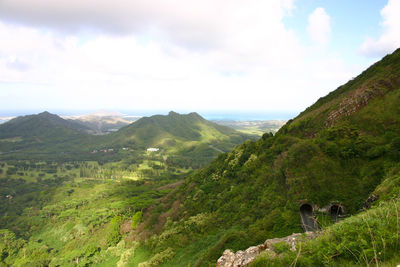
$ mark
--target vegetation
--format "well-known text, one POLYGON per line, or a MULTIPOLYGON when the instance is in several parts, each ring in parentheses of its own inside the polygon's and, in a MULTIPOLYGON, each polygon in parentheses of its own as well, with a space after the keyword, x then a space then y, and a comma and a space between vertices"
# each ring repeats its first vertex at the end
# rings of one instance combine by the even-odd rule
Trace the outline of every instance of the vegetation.
POLYGON ((240 132, 244 133, 257 135, 261 137, 264 133, 276 133, 286 122, 287 121, 279 120, 269 120, 263 121, 259 120, 243 121, 221 120, 215 120, 216 123, 230 127, 240 132))
MULTIPOLYGON (((284 244, 276 244, 274 251, 280 256, 262 254, 252 266, 309 266, 394 265, 399 263, 400 121, 400 49, 372 66, 362 74, 320 100, 288 123, 275 134, 266 133, 257 141, 246 141, 228 153, 219 152, 242 138, 240 134, 205 121, 195 113, 181 115, 174 113, 142 119, 116 133, 84 144, 85 149, 96 143, 115 150, 105 153, 88 153, 90 160, 59 158, 44 161, 39 158, 18 160, 6 155, 7 160, 0 163, 1 200, 0 221, 0 256, 1 262, 8 265, 67 266, 73 265, 128 266, 215 266, 216 261, 227 248, 237 250, 262 243, 269 238, 280 237, 302 231, 299 208, 305 202, 322 208, 337 203, 344 207, 347 217, 337 223, 318 214, 322 233, 317 239, 303 243, 293 252, 284 244), (215 156, 215 160, 201 170, 191 171, 215 156), (160 152, 146 152, 145 147, 160 147, 160 152), (367 212, 363 208, 373 205, 367 212), (366 200, 379 198, 376 202, 366 200)), ((8 140, 0 142, 6 147, 21 142, 16 136, 4 136, 8 140)), ((27 146, 25 152, 38 147, 27 146)))
POLYGON ((139 211, 135 213, 132 217, 132 228, 134 231, 141 220, 142 218, 142 213, 143 215, 142 211, 139 211))
POLYGON ((129 162, 136 161, 148 156, 146 149, 152 147, 161 149, 153 155, 181 168, 199 168, 207 164, 219 154, 232 150, 234 146, 243 142, 247 139, 255 140, 257 136, 240 133, 230 128, 213 123, 206 120, 196 113, 182 115, 171 111, 168 116, 157 115, 142 118, 112 134, 98 136, 87 134, 91 129, 75 121, 63 119, 46 111, 37 115, 19 117, 8 122, 0 125, 0 159, 7 160, 36 160, 65 162, 66 161, 96 161, 100 162, 121 161, 129 162))
MULTIPOLYGON (((328 96, 321 99, 308 109, 286 125, 274 135, 266 134, 256 142, 248 141, 237 147, 230 154, 222 154, 208 166, 191 175, 177 191, 174 198, 162 209, 167 210, 176 202, 181 203, 181 208, 164 225, 162 231, 156 232, 151 239, 146 241, 154 251, 160 251, 169 247, 175 248, 177 258, 184 265, 197 263, 202 266, 215 263, 224 250, 228 248, 235 250, 262 243, 269 238, 286 236, 294 232, 301 232, 299 209, 302 203, 306 202, 322 207, 338 202, 345 207, 347 215, 356 214, 361 211, 367 198, 375 191, 382 199, 388 198, 388 190, 392 188, 391 196, 398 194, 398 188, 391 184, 396 176, 390 176, 399 166, 399 151, 398 142, 400 131, 400 112, 398 103, 400 99, 400 50, 398 50, 328 96), (189 247, 193 244, 206 249, 191 253, 189 247), (182 227, 194 221, 196 226, 188 232, 182 227), (237 238, 231 239, 225 237, 228 232, 236 233, 237 238), (186 257, 189 252, 193 257, 186 257)), ((333 223, 325 220, 322 224, 328 225, 333 223)), ((159 217, 167 216, 167 211, 159 217)), ((353 264, 352 259, 345 258, 353 264)))
MULTIPOLYGON (((10 265, 67 266, 75 264, 84 266, 101 263, 108 265, 112 265, 120 260, 127 260, 134 247, 137 247, 132 227, 140 222, 142 212, 173 189, 161 187, 177 180, 162 179, 155 182, 148 178, 137 181, 129 179, 88 178, 77 175, 80 171, 81 166, 87 164, 77 163, 76 169, 73 165, 67 175, 56 179, 43 176, 40 181, 28 182, 21 178, 2 178, 1 193, 0 228, 5 229, 0 231, 0 241, 1 262, 10 265)), ((65 173, 59 165, 56 175, 65 173)))
POLYGON ((347 266, 351 265, 364 266, 368 266, 372 265, 377 266, 385 265, 394 266, 398 264, 400 260, 398 253, 400 249, 400 230, 399 226, 400 222, 399 212, 400 208, 400 201, 398 198, 387 202, 383 202, 376 207, 366 212, 342 221, 323 230, 322 234, 316 239, 311 241, 299 244, 296 251, 292 251, 286 250, 271 257, 265 254, 258 257, 250 266, 289 266, 293 265, 300 266, 347 266))

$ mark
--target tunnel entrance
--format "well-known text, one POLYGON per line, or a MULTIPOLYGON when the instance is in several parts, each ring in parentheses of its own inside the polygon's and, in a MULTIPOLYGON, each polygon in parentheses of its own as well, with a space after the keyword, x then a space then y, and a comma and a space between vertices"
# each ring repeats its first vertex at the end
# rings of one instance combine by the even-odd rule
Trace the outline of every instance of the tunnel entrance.
POLYGON ((343 218, 343 209, 340 205, 334 204, 336 205, 332 205, 329 210, 329 213, 332 218, 334 222, 337 222, 342 216, 343 218))
POLYGON ((303 204, 300 208, 300 212, 302 224, 303 229, 306 231, 313 231, 317 230, 318 227, 314 217, 313 210, 312 206, 311 205, 306 203, 307 204, 303 204))

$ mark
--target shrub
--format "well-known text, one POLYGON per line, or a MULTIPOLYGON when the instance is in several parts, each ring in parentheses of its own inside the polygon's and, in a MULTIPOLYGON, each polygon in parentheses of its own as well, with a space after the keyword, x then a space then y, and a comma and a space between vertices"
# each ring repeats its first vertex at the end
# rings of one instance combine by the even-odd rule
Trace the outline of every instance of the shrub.
POLYGON ((274 251, 279 254, 285 252, 289 251, 290 250, 290 246, 285 242, 280 242, 273 245, 273 247, 274 251))
POLYGON ((119 231, 120 229, 120 223, 122 220, 121 216, 115 216, 111 221, 109 227, 109 232, 107 236, 107 246, 115 246, 120 240, 122 236, 121 235, 119 231))
POLYGON ((140 211, 136 212, 132 217, 132 228, 134 231, 141 220, 142 218, 142 212, 140 211))
POLYGON ((21 239, 18 239, 14 233, 6 229, 2 230, 0 230, 0 261, 2 261, 9 256, 15 255, 17 254, 19 249, 23 246, 25 242, 21 239))
POLYGON ((161 265, 164 262, 173 258, 175 254, 172 248, 167 248, 167 249, 153 256, 148 262, 141 263, 140 262, 139 267, 153 267, 161 265))

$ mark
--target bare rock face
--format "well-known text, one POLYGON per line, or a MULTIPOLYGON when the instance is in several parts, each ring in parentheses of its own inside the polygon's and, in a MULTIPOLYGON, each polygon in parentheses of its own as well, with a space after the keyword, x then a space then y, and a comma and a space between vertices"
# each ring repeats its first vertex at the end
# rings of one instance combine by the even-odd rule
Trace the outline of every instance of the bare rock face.
POLYGON ((335 124, 336 121, 342 117, 351 115, 367 105, 370 100, 376 97, 382 96, 394 88, 390 80, 381 79, 377 81, 372 81, 364 85, 349 93, 339 105, 339 108, 330 112, 325 123, 325 126, 329 127, 335 124), (383 88, 387 88, 387 90, 383 90, 383 88))
POLYGON ((263 245, 258 245, 260 246, 254 246, 250 247, 244 251, 239 250, 235 253, 228 249, 224 251, 223 255, 218 259, 217 264, 218 267, 236 267, 245 266, 252 262, 260 253, 263 249, 263 245))
POLYGON ((313 239, 319 234, 315 232, 306 232, 304 233, 295 233, 289 236, 281 238, 268 239, 262 244, 255 246, 250 247, 244 251, 239 250, 235 253, 228 249, 224 251, 222 256, 218 259, 217 263, 217 267, 241 267, 249 265, 262 251, 268 254, 272 257, 277 256, 273 249, 275 244, 284 242, 289 246, 292 251, 296 250, 296 246, 298 242, 313 239))

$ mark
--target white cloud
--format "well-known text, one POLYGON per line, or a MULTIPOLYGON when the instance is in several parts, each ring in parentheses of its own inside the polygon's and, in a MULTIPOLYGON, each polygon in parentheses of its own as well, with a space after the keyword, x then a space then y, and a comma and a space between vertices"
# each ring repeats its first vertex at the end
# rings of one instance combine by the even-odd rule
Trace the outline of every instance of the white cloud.
MULTIPOLYGON (((114 2, 94 0, 80 1, 76 0, 62 1, 38 0, 33 2, 26 0, 1 0, 0 8, 0 107, 7 108, 66 109, 156 109, 197 111, 206 109, 223 110, 301 110, 320 97, 355 75, 361 69, 351 69, 325 51, 316 52, 302 45, 294 32, 284 26, 283 19, 294 7, 292 0, 247 0, 196 1, 160 0, 136 1, 114 0, 114 2), (9 63, 21 62, 30 68, 17 68, 9 63)), ((326 25, 321 29, 313 27, 313 31, 327 39, 327 24, 329 27, 329 16, 321 16, 321 12, 316 10, 311 25, 323 19, 326 25)))
POLYGON ((318 7, 309 15, 308 20, 308 25, 307 30, 310 36, 311 40, 317 44, 318 45, 323 47, 327 46, 330 40, 331 36, 331 32, 330 17, 326 12, 324 8, 320 7, 318 7))
POLYGON ((400 0, 389 0, 387 4, 381 11, 381 15, 383 19, 381 25, 383 29, 383 32, 379 38, 375 39, 376 38, 367 37, 361 47, 361 53, 367 56, 376 57, 380 57, 384 55, 392 52, 396 49, 400 47, 400 0))
POLYGON ((17 71, 26 71, 31 67, 27 63, 17 58, 12 58, 6 62, 6 67, 10 68, 8 69, 13 69, 17 71))
MULTIPOLYGON (((285 13, 293 8, 293 0, 279 0, 275 1, 249 0, 245 2, 238 0, 221 0, 217 1, 211 0, 188 0, 184 1, 178 0, 134 0, 130 1, 122 0, 60 0, 56 1, 52 0, 1 0, 0 5, 0 18, 6 21, 54 29, 69 33, 81 30, 96 30, 104 33, 121 34, 134 34, 139 35, 144 33, 152 38, 169 38, 175 42, 193 48, 206 48, 218 46, 228 42, 233 33, 241 35, 243 30, 248 31, 265 26, 274 31, 280 26, 280 20, 285 13)), ((257 33, 263 35, 262 31, 257 33)))

